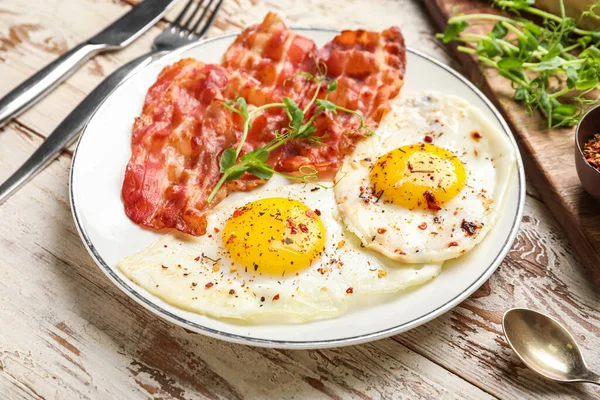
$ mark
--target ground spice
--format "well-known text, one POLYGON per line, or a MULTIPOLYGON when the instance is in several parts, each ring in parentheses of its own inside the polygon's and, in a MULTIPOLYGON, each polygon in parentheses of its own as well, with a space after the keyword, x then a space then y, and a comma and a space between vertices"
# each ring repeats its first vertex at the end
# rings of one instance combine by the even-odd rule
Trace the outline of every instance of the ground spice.
POLYGON ((600 171, 600 133, 597 133, 589 140, 585 143, 583 151, 584 156, 586 160, 591 166, 600 171))

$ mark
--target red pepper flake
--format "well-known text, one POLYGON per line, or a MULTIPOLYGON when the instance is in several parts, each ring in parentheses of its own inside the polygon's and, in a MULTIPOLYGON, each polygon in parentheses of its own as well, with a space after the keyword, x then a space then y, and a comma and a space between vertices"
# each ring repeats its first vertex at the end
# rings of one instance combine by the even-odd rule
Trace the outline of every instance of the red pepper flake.
POLYGON ((229 292, 230 295, 233 295, 237 292, 233 289, 231 289, 229 292))
POLYGON ((426 222, 422 222, 419 226, 418 224, 418 228, 422 230, 428 229, 426 228, 428 227, 426 222))
POLYGON ((441 208, 435 196, 432 191, 428 190, 426 190, 423 194, 427 204, 427 208, 430 210, 437 211, 441 210, 441 208))
POLYGON ((226 243, 226 244, 230 244, 238 237, 235 234, 231 234, 228 239, 226 243))
POLYGON ((424 137, 424 141, 427 143, 432 143, 433 141, 433 137, 431 135, 427 135, 424 137))
POLYGON ((275 301, 279 300, 280 296, 281 295, 277 294, 273 297, 273 301, 275 301))
POLYGON ((160 266, 164 269, 168 269, 168 267, 164 265, 162 265, 160 266))
POLYGON ((165 244, 164 247, 165 248, 169 247, 165 244))
POLYGON ((205 286, 206 288, 210 288, 213 287, 214 284, 212 282, 208 282, 205 286))
POLYGON ((401 255, 406 255, 406 253, 400 249, 398 248, 394 250, 394 253, 401 255))
POLYGON ((319 216, 321 216, 321 211, 319 209, 315 209, 314 212, 319 216))
POLYGON ((312 219, 315 219, 316 218, 316 214, 315 212, 311 210, 307 210, 305 213, 306 216, 312 219))
POLYGON ((587 162, 594 168, 600 171, 600 133, 597 133, 589 140, 585 143, 583 151, 584 156, 587 162))
POLYGON ((482 136, 479 132, 475 131, 474 130, 471 134, 471 136, 475 141, 479 142, 482 137, 482 136))
POLYGON ((408 161, 407 166, 408 168, 411 173, 412 173, 413 169, 413 167, 411 163, 409 162, 408 161))
POLYGON ((378 234, 385 234, 387 230, 386 228, 378 228, 377 231, 378 234))
POLYGON ((466 221, 467 220, 463 219, 461 225, 461 227, 465 233, 469 236, 473 236, 478 228, 479 228, 475 223, 466 221))
POLYGON ((288 217, 287 219, 288 227, 290 228, 291 232, 291 234, 296 234, 298 231, 294 222, 291 217, 288 217))
POLYGON ((347 294, 352 294, 353 292, 353 288, 351 287, 349 287, 346 291, 347 294))
POLYGON ((214 227, 214 231, 215 233, 219 233, 220 231, 218 228, 214 227))
POLYGON ((308 233, 308 228, 305 224, 301 223, 299 225, 300 230, 304 233, 308 233))
POLYGON ((448 246, 449 247, 454 247, 458 246, 458 243, 454 241, 452 242, 450 242, 448 246))
POLYGON ((235 218, 239 217, 244 214, 244 210, 240 209, 236 209, 233 214, 233 218, 235 218))
POLYGON ((195 258, 194 257, 194 261, 199 261, 201 257, 199 256, 195 258))

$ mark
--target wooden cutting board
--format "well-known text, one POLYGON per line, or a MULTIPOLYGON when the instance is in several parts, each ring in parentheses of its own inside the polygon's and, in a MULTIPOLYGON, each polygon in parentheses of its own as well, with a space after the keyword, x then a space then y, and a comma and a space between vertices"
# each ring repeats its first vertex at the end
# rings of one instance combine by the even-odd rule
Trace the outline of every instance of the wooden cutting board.
MULTIPOLYGON (((520 146, 527 174, 540 193, 543 201, 549 208, 562 226, 583 263, 589 271, 589 275, 597 286, 600 285, 600 203, 596 201, 583 190, 577 175, 574 162, 575 151, 574 144, 575 129, 547 129, 545 125, 546 121, 539 113, 530 114, 519 104, 512 99, 513 90, 507 80, 498 76, 495 70, 490 68, 482 71, 476 60, 470 55, 458 51, 455 44, 450 44, 453 53, 463 66, 463 70, 469 77, 495 104, 503 114, 511 128, 520 146)), ((457 13, 500 13, 485 1, 475 0, 423 0, 439 31, 444 31, 448 18, 457 13)), ((488 32, 490 27, 479 26, 473 27, 474 31, 488 32)))

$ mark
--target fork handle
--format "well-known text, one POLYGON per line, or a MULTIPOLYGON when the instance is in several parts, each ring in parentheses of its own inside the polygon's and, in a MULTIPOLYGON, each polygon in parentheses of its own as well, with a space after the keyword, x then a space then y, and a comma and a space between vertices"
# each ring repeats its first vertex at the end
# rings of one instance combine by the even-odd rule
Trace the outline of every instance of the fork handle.
POLYGON ((7 122, 10 118, 23 111, 34 103, 53 88, 65 79, 80 65, 98 53, 108 49, 106 45, 82 43, 71 49, 52 62, 15 88, 0 100, 0 126, 7 122))
POLYGON ((0 204, 54 160, 64 148, 74 142, 80 132, 98 107, 117 86, 129 76, 153 60, 153 53, 147 53, 122 66, 102 81, 57 127, 44 141, 22 166, 0 186, 0 204))

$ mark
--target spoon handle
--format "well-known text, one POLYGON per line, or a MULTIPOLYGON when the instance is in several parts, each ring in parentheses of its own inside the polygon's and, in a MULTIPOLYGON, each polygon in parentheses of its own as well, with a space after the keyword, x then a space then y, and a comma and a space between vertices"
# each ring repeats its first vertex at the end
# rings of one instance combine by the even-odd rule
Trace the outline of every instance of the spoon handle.
POLYGON ((591 383, 595 384, 600 386, 600 376, 590 371, 585 381, 591 383))

